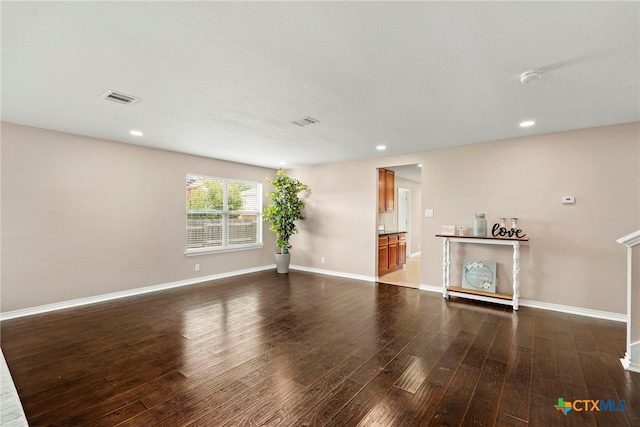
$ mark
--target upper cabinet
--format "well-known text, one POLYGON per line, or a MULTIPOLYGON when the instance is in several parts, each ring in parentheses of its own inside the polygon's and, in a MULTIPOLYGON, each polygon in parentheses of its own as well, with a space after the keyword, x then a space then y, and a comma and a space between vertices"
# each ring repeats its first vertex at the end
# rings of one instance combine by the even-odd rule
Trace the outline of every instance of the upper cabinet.
POLYGON ((393 211, 395 208, 395 174, 393 171, 385 169, 378 169, 378 196, 379 212, 393 211))

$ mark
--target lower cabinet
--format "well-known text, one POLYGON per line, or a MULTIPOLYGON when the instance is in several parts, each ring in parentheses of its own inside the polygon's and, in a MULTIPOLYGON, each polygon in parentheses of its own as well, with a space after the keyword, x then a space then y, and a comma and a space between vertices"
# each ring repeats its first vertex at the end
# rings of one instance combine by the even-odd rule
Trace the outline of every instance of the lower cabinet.
POLYGON ((391 234, 383 236, 379 236, 378 241, 378 274, 379 276, 398 269, 402 268, 406 261, 406 233, 399 233, 397 234, 391 234))
POLYGON ((388 244, 389 266, 389 270, 394 270, 399 267, 398 246, 398 235, 389 235, 388 238, 388 244))
POLYGON ((378 275, 382 275, 389 271, 388 238, 387 236, 383 236, 378 238, 378 275))

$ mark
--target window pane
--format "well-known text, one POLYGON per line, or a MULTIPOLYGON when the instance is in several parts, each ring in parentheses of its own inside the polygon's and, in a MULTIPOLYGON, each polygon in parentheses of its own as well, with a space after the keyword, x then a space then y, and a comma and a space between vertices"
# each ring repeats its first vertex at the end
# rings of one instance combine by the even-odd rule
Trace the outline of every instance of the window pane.
POLYGON ((216 210, 221 211, 223 208, 224 184, 222 180, 210 178, 200 177, 188 176, 187 181, 187 210, 216 210))
POLYGON ((257 242, 258 224, 258 216, 254 214, 253 215, 247 214, 240 215, 231 215, 229 221, 229 246, 237 245, 241 245, 255 243, 257 242))
POLYGON ((258 211, 258 184, 253 184, 241 182, 229 182, 228 187, 228 207, 229 211, 258 211))
POLYGON ((218 247, 223 245, 223 214, 198 213, 187 213, 187 249, 210 247, 218 247))

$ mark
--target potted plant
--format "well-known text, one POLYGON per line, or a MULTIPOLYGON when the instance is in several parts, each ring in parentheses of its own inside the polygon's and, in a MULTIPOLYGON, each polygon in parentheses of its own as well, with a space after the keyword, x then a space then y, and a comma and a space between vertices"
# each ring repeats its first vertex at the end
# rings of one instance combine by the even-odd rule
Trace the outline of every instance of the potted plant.
POLYGON ((298 232, 295 221, 305 219, 301 210, 305 207, 305 203, 298 195, 300 192, 308 190, 307 186, 296 179, 289 177, 284 170, 278 169, 276 179, 266 179, 273 185, 275 190, 267 195, 271 200, 271 202, 264 211, 263 215, 264 219, 270 223, 270 230, 274 232, 277 238, 276 245, 280 248, 280 252, 276 254, 276 264, 278 273, 287 273, 289 268, 290 258, 289 250, 291 246, 289 242, 290 237, 298 232))

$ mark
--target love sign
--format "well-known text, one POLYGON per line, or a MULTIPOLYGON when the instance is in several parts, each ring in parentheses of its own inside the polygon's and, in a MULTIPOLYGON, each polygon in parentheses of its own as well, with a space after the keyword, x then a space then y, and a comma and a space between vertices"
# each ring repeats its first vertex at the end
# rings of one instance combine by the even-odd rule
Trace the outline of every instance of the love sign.
POLYGON ((508 229, 505 227, 499 226, 501 225, 497 223, 493 225, 492 232, 492 237, 510 237, 523 238, 527 235, 524 234, 522 229, 516 229, 514 228, 508 229))

